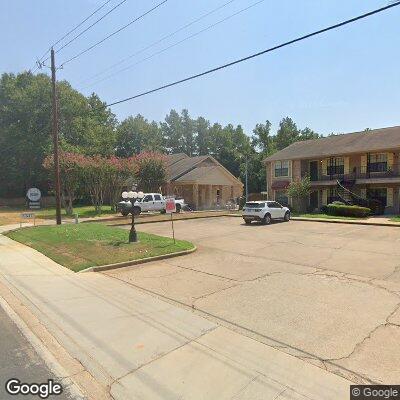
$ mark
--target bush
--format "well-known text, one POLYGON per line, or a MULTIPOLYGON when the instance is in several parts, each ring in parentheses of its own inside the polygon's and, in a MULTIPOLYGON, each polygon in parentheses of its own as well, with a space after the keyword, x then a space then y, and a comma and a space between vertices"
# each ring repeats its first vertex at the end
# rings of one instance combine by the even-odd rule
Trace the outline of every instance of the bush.
POLYGON ((327 213, 328 215, 339 216, 355 217, 362 218, 369 216, 371 214, 371 210, 370 208, 352 205, 343 205, 333 204, 333 203, 326 206, 327 213))

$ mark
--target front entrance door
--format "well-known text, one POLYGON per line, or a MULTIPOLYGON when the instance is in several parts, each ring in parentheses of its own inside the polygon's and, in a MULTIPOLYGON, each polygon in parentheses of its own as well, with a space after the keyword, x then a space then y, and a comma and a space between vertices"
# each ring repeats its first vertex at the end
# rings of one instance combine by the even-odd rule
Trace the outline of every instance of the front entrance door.
POLYGON ((311 161, 310 164, 310 180, 313 181, 317 181, 318 179, 318 161, 311 161))
POLYGON ((312 210, 316 210, 314 209, 318 208, 318 199, 319 193, 318 191, 314 191, 310 193, 310 207, 312 210))

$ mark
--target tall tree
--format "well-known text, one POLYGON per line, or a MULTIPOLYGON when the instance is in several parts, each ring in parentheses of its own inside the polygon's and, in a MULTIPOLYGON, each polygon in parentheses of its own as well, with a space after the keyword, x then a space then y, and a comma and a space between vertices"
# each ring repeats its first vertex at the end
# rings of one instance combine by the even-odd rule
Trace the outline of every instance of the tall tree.
POLYGON ((197 154, 197 150, 195 132, 196 132, 195 125, 195 121, 192 120, 189 114, 187 109, 183 109, 181 114, 183 141, 185 150, 183 151, 189 156, 193 156, 197 154))
MULTIPOLYGON (((0 79, 0 144, 2 153, 0 159, 0 195, 16 196, 24 195, 27 188, 34 185, 46 191, 47 185, 47 179, 43 164, 44 157, 52 150, 51 133, 51 89, 50 78, 44 74, 35 75, 25 72, 17 75, 11 74, 3 74, 0 79)), ((60 127, 59 131, 61 147, 64 151, 70 151, 83 153, 108 155, 114 152, 114 137, 115 117, 104 105, 95 94, 87 98, 75 90, 65 80, 57 83, 57 89, 60 108, 59 115, 60 127)))
POLYGON ((134 117, 130 116, 121 122, 117 128, 116 151, 117 156, 124 157, 128 157, 144 151, 161 151, 163 142, 161 131, 158 125, 155 121, 150 122, 141 115, 139 114, 134 117))
POLYGON ((161 128, 166 151, 170 154, 184 152, 186 151, 186 149, 183 138, 183 126, 181 116, 175 110, 171 110, 169 114, 165 117, 165 121, 161 123, 161 128))
POLYGON ((282 150, 282 149, 299 140, 299 131, 296 124, 294 122, 290 117, 285 117, 280 121, 279 128, 275 137, 275 141, 277 150, 282 150))
POLYGON ((304 140, 317 139, 322 137, 322 135, 320 135, 308 127, 306 127, 300 131, 299 138, 299 140, 304 140))
POLYGON ((256 124, 255 128, 253 129, 252 144, 255 149, 261 152, 266 156, 273 153, 275 149, 274 137, 271 136, 271 128, 272 124, 268 119, 265 124, 259 123, 261 124, 256 124))
POLYGON ((210 136, 210 124, 208 120, 207 120, 203 117, 198 117, 195 123, 196 134, 197 150, 199 155, 205 155, 209 154, 210 136))

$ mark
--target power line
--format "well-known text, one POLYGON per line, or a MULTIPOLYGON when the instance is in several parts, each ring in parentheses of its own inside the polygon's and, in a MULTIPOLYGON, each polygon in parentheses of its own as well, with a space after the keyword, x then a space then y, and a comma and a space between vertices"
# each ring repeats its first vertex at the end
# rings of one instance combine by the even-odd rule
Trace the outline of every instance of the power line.
POLYGON ((175 35, 185 29, 200 21, 210 15, 232 3, 238 0, 230 0, 202 15, 194 20, 182 26, 176 30, 164 36, 156 41, 145 47, 113 64, 105 69, 88 78, 81 82, 82 83, 87 82, 110 70, 119 65, 153 47, 158 44, 167 39, 175 35))
POLYGON ((99 41, 72 57, 62 63, 61 66, 62 67, 66 64, 74 60, 92 49, 107 40, 113 36, 117 34, 131 25, 141 19, 155 10, 168 1, 169 0, 163 0, 155 6, 139 16, 132 20, 128 23, 99 41))
POLYGON ((232 66, 262 55, 279 49, 331 30, 341 27, 354 22, 382 12, 396 6, 400 5, 400 1, 397 2, 350 19, 317 31, 305 35, 264 50, 231 62, 205 71, 185 78, 138 94, 127 98, 110 103, 105 105, 105 107, 109 107, 115 105, 135 99, 173 86, 198 78, 212 73, 232 66))
MULTIPOLYGON (((52 47, 54 47, 75 31, 87 21, 94 15, 108 4, 108 3, 113 0, 107 0, 87 17, 78 24, 50 46, 50 48, 38 59, 37 63, 40 63, 43 58, 49 53, 52 47)), ((36 67, 34 71, 39 68, 36 64, 36 67)))
MULTIPOLYGON (((111 13, 127 1, 128 0, 123 0, 120 2, 112 8, 106 13, 86 28, 66 43, 56 50, 56 54, 57 53, 62 50, 66 47, 68 46, 77 39, 102 20, 111 13)), ((51 57, 47 57, 44 61, 45 62, 51 57)))
POLYGON ((135 66, 156 56, 180 44, 201 34, 238 15, 261 3, 266 0, 260 0, 228 16, 220 20, 215 23, 208 26, 195 33, 194 33, 179 41, 170 45, 165 48, 160 50, 137 62, 121 69, 85 87, 85 88, 93 86, 110 78, 135 66))

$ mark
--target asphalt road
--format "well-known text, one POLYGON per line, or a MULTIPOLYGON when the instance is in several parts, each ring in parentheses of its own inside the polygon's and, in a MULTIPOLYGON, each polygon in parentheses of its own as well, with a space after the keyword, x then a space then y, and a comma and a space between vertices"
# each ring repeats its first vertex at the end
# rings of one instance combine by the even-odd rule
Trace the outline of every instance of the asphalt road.
MULTIPOLYGON (((46 365, 18 328, 0 306, 0 399, 3 400, 11 399, 15 400, 20 399, 39 399, 39 396, 17 395, 10 395, 6 392, 5 387, 6 382, 11 378, 16 378, 25 383, 45 383, 49 379, 53 379, 56 383, 60 380, 48 369, 46 365)), ((62 394, 57 396, 50 396, 49 399, 69 400, 76 399, 65 389, 62 394)))

